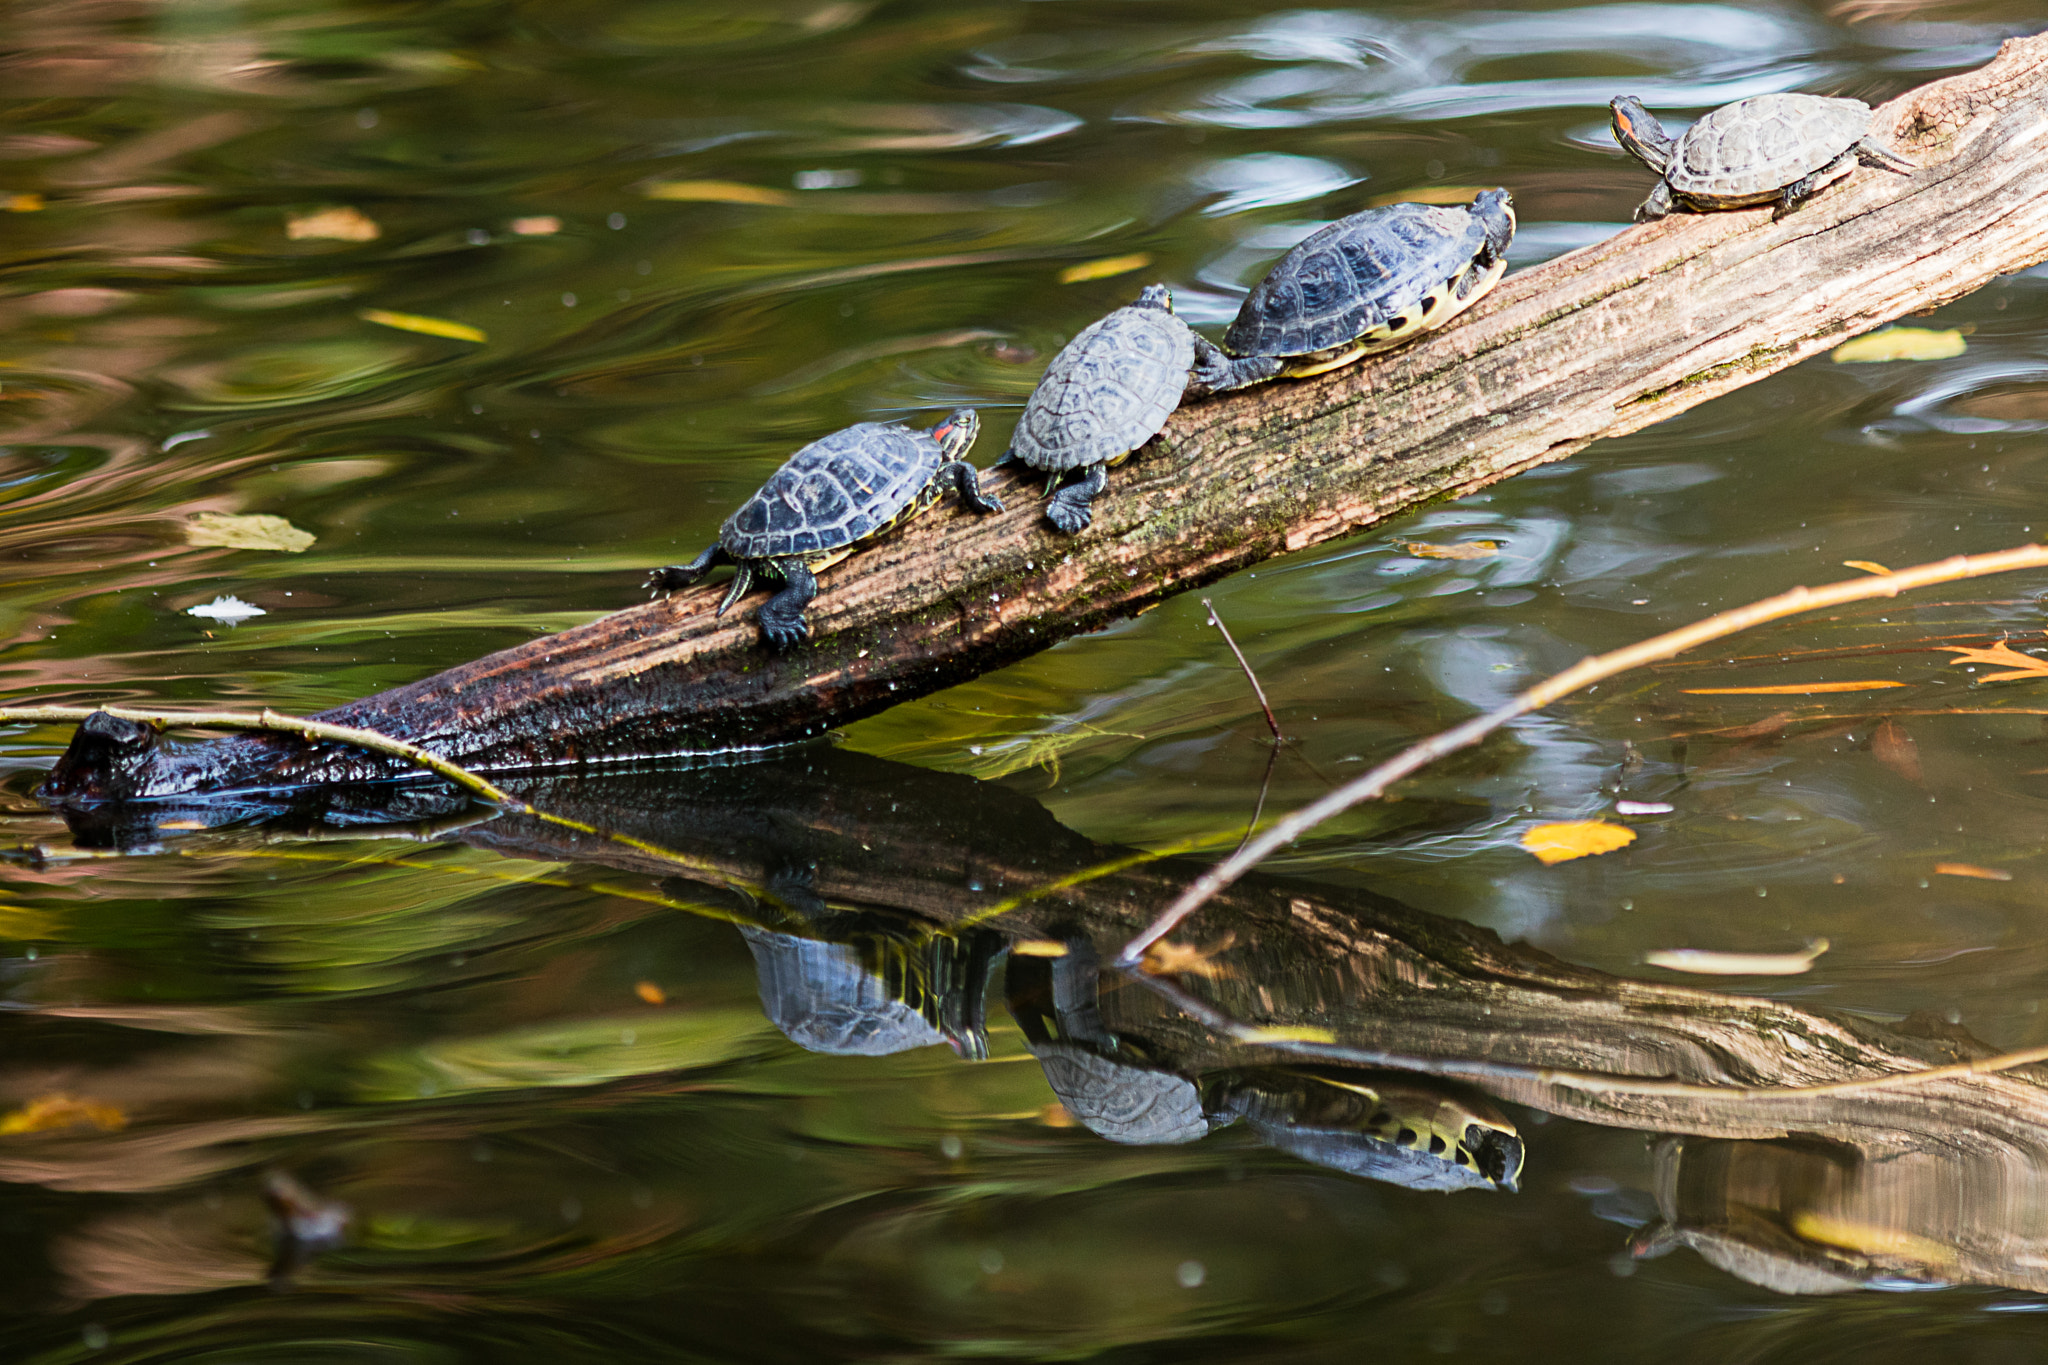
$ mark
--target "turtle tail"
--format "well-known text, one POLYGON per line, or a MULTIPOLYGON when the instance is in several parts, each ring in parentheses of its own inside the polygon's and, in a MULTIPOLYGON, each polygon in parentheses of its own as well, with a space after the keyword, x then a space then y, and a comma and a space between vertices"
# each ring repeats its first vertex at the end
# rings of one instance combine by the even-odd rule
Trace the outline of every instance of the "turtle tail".
POLYGON ((750 561, 742 559, 737 561, 737 569, 727 593, 714 615, 721 618, 725 613, 751 586, 753 575, 753 568, 750 561))

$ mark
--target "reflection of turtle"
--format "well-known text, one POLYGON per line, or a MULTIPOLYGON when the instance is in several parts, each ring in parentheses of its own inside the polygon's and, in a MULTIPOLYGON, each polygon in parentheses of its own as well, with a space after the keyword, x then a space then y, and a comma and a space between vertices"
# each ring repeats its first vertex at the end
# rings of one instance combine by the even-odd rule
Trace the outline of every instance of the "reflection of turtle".
POLYGON ((1487 1188, 1516 1192, 1524 1154, 1523 1142, 1509 1120, 1475 1097, 1462 1098, 1436 1083, 1376 1074, 1305 1072, 1275 1069, 1245 1073, 1214 1086, 1216 1108, 1249 1124, 1267 1144, 1314 1163, 1416 1189, 1445 1190, 1487 1188))
POLYGON ((1031 1045, 1051 1087, 1068 1113, 1099 1136, 1118 1143, 1152 1145, 1184 1144, 1206 1137, 1212 1127, 1195 1084, 1177 1073, 1109 1058, 1082 1046, 1048 1042, 1031 1045))
POLYGON ((1507 190, 1485 191, 1465 208, 1399 203, 1354 214, 1320 229, 1291 250, 1249 294, 1223 340, 1225 355, 1205 356, 1195 367, 1195 383, 1210 393, 1229 390, 1281 376, 1306 377, 1333 369, 1444 324, 1493 286, 1503 271, 1516 220, 1507 190))
POLYGON ((1075 533, 1090 525, 1090 502, 1106 486, 1105 468, 1119 462, 1158 433, 1182 399, 1197 352, 1226 364, 1228 360, 1172 313, 1171 293, 1162 284, 1145 288, 1137 300, 1090 325, 1056 355, 1031 395, 1013 435, 1011 448, 997 465, 1020 464, 1060 477, 1078 471, 1081 477, 1052 493, 1046 509, 1047 519, 1062 532, 1075 533))
POLYGON ((1062 1106, 1081 1124, 1105 1139, 1128 1144, 1182 1144, 1202 1139, 1214 1126, 1205 1111, 1199 1088, 1184 1075, 1148 1062, 1140 1047, 1107 1031, 1099 1011, 1099 956, 1090 941, 1078 936, 1065 940, 1065 954, 1054 958, 1012 957, 1005 973, 1009 1007, 1062 1106))
POLYGON ((1633 215, 1638 222, 1661 218, 1678 206, 1704 211, 1773 202, 1782 217, 1826 185, 1851 173, 1859 162, 1906 175, 1917 169, 1867 137, 1872 110, 1859 100, 1790 93, 1751 97, 1716 109, 1692 125, 1681 138, 1673 139, 1635 97, 1621 96, 1611 102, 1613 134, 1620 145, 1663 178, 1633 215))
POLYGON ((931 505, 946 489, 956 490, 967 505, 981 514, 1001 511, 1001 503, 980 493, 976 471, 961 459, 978 434, 979 419, 972 409, 958 409, 927 433, 891 423, 862 423, 829 435, 800 449, 721 526, 718 541, 690 563, 653 570, 647 585, 658 594, 692 585, 718 563, 733 563, 739 569, 717 613, 721 615, 747 590, 756 573, 779 579, 786 585, 759 610, 758 617, 764 636, 775 647, 790 648, 809 635, 803 611, 818 591, 814 573, 845 557, 857 545, 931 505))
POLYGON ((985 934, 971 931, 964 935, 926 933, 908 938, 869 931, 836 942, 743 924, 739 926, 754 956, 763 1011, 785 1036, 807 1050, 827 1054, 879 1056, 943 1043, 968 1061, 988 1057, 983 1001, 996 952, 985 934))

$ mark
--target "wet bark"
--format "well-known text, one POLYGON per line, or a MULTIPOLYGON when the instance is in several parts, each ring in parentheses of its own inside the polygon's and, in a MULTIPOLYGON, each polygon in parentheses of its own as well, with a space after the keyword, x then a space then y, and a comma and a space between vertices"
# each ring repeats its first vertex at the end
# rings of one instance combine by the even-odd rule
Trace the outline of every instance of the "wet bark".
MULTIPOLYGON (((1113 473, 1090 530, 1069 538, 1044 525, 1038 490, 1001 471, 986 482, 1009 510, 984 518, 938 509, 832 570, 809 614, 814 641, 783 655, 762 646, 751 601, 717 621, 711 614, 725 583, 712 582, 322 714, 323 719, 385 732, 487 772, 796 741, 1003 665, 1271 557, 1351 534, 1427 500, 1460 494, 1670 416, 1802 360, 1876 324, 1956 298, 2048 254, 2048 35, 2010 41, 1988 67, 1913 91, 1878 110, 1872 133, 1922 168, 1910 177, 1865 168, 1777 223, 1768 208, 1672 216, 1509 278, 1463 317, 1412 346, 1315 380, 1271 385, 1183 407, 1157 440, 1113 473)), ((90 796, 112 776, 130 794, 146 795, 369 778, 396 771, 389 759, 273 739, 244 738, 76 764, 51 795, 90 796)))

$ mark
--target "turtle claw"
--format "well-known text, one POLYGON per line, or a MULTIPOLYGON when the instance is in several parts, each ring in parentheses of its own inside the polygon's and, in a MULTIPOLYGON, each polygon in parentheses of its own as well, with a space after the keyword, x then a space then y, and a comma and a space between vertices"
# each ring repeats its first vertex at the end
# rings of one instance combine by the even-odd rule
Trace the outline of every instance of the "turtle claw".
POLYGON ((689 573, 683 566, 672 565, 650 570, 643 585, 651 599, 659 600, 695 582, 698 575, 689 573))
POLYGON ((763 620, 759 624, 765 638, 772 647, 779 650, 791 650, 806 642, 810 636, 807 625, 800 616, 793 624, 763 620))
POLYGON ((1077 506, 1071 503, 1052 501, 1046 508, 1046 519, 1057 529, 1065 533, 1074 534, 1086 529, 1092 523, 1092 514, 1085 504, 1077 506))

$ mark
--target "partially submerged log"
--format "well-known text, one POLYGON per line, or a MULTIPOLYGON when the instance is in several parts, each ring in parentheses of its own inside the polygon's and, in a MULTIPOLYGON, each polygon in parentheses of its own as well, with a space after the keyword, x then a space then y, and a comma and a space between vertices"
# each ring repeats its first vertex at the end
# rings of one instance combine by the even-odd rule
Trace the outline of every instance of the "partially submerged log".
MULTIPOLYGON (((1088 532, 1064 537, 1043 524, 1037 489, 1000 472, 985 485, 1010 506, 985 519, 936 510, 832 571, 810 613, 813 643, 784 655, 762 646, 750 602, 714 621, 722 580, 618 613, 321 714, 324 719, 400 737, 478 770, 499 771, 764 746, 801 739, 985 672, 1269 558, 1356 532, 1428 499, 1459 494, 1663 419, 1786 367, 1884 321, 1946 302, 2048 255, 2048 34, 2010 41, 1988 67, 1912 91, 1877 110, 1872 133, 1922 168, 1911 177, 1865 169, 1776 223, 1767 208, 1665 218, 1510 278, 1460 320, 1410 347, 1312 381, 1277 384, 1183 407, 1155 442, 1114 473, 1088 532)), ((45 787, 52 797, 133 796, 366 779, 399 771, 390 759, 270 737, 239 738, 190 749, 116 744, 90 736, 45 787)))

